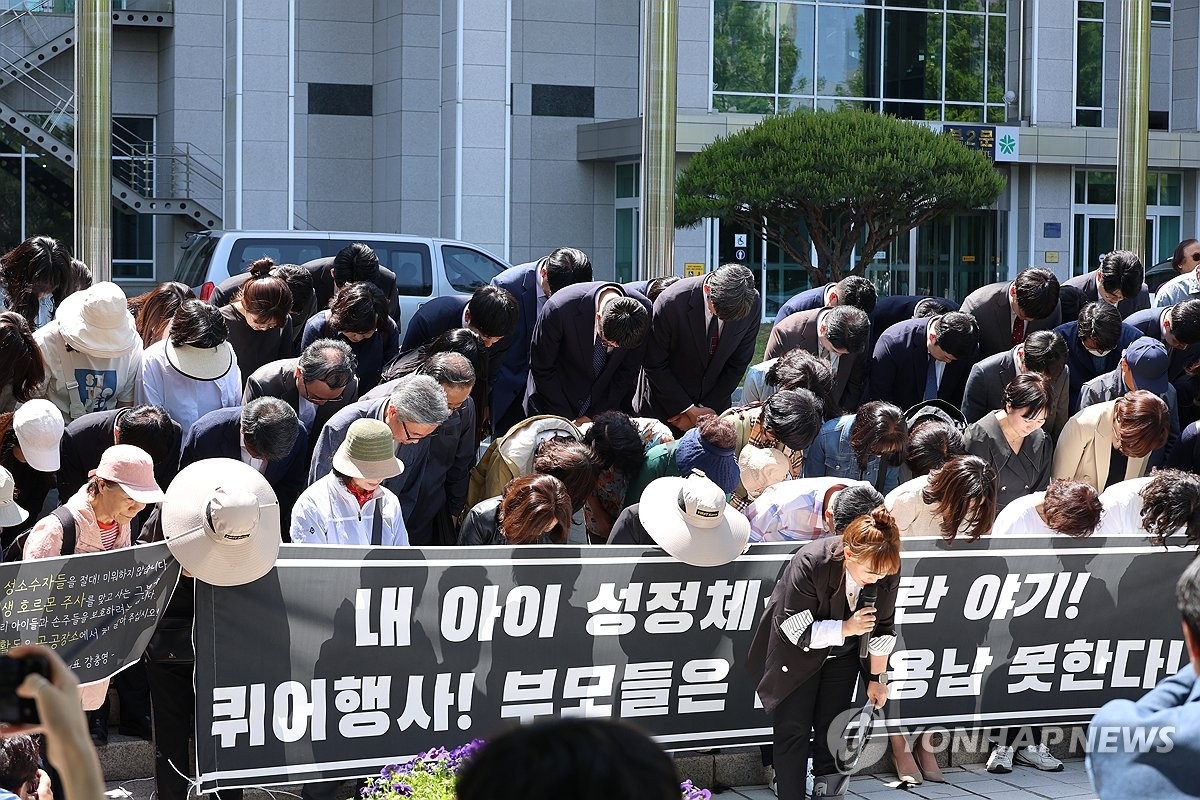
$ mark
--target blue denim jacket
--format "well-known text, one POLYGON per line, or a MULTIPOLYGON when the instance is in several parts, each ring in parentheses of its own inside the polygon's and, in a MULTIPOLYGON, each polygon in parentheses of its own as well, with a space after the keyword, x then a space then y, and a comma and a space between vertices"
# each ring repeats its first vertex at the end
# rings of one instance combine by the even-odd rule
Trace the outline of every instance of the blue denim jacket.
MULTIPOLYGON (((873 456, 868 460, 866 471, 860 474, 857 460, 850 446, 850 428, 856 416, 851 414, 838 417, 825 422, 810 448, 805 452, 804 477, 840 477, 849 480, 860 480, 874 484, 880 467, 880 458, 873 456)), ((890 467, 880 490, 885 495, 899 484, 899 467, 890 467)))

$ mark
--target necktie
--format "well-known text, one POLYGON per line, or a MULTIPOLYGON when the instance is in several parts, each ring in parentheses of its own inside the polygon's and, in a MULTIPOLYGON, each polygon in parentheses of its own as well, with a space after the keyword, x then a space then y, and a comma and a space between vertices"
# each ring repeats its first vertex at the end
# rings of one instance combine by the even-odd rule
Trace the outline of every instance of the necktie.
POLYGON ((709 321, 707 333, 709 344, 709 350, 708 355, 711 360, 718 347, 720 337, 719 320, 714 314, 709 321))
POLYGON ((927 372, 923 400, 929 400, 936 399, 938 395, 938 386, 936 368, 937 362, 931 355, 928 360, 927 372))
MULTIPOLYGON (((608 356, 608 350, 606 345, 597 337, 594 346, 592 365, 594 378, 598 377, 603 370, 606 364, 608 356)), ((578 416, 582 417, 589 410, 591 399, 590 391, 583 401, 579 409, 578 416)))
POLYGON ((1011 342, 1013 345, 1022 344, 1025 339, 1025 321, 1018 316, 1014 321, 1012 329, 1011 342))

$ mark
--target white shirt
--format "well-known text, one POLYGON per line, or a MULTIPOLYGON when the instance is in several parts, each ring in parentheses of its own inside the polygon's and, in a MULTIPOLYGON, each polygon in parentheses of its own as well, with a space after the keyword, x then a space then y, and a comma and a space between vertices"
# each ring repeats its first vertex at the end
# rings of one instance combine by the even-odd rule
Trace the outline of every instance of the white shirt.
POLYGON ((1099 495, 1103 509, 1100 522, 1095 531, 1095 535, 1133 534, 1145 533, 1141 523, 1142 500, 1140 493, 1153 478, 1147 476, 1121 481, 1109 486, 1099 495))
POLYGON ((381 542, 383 546, 408 546, 409 540, 398 499, 393 492, 381 485, 361 508, 357 500, 334 474, 329 473, 311 485, 300 496, 293 507, 290 531, 292 543, 302 543, 347 545, 371 545, 376 505, 380 507, 383 522, 381 542))
MULTIPOLYGON (((818 620, 813 623, 813 630, 810 640, 810 648, 823 648, 844 645, 844 637, 842 633, 843 620, 818 620)), ((854 609, 861 588, 852 577, 848 569, 844 574, 847 603, 849 608, 854 609)))
POLYGON ((306 431, 313 432, 313 427, 317 412, 317 406, 311 402, 302 395, 299 395, 299 410, 298 417, 305 427, 306 431))
POLYGON ((243 434, 239 434, 241 461, 254 469, 262 475, 265 471, 267 460, 252 456, 246 446, 243 434))
POLYGON ((1057 533, 1049 527, 1037 512, 1036 506, 1043 501, 1045 492, 1036 492, 1014 499, 998 513, 989 535, 993 537, 1023 535, 1053 535, 1057 533))
POLYGON ((242 405, 241 376, 235 360, 225 375, 214 381, 201 381, 183 375, 168 362, 166 354, 166 340, 160 340, 145 350, 142 361, 141 379, 138 384, 137 403, 161 405, 167 409, 174 420, 179 423, 185 441, 192 426, 202 415, 217 409, 242 405))

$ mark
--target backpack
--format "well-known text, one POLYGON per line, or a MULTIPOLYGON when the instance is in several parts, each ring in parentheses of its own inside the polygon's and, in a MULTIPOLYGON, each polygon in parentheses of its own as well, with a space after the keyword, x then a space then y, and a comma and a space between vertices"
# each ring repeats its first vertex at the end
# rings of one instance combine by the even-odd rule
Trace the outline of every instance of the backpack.
MULTIPOLYGON (((62 543, 60 549, 60 555, 73 555, 77 541, 76 528, 76 521, 70 510, 65 506, 59 506, 52 513, 58 520, 62 528, 62 543)), ((28 529, 16 538, 3 554, 3 559, 5 563, 23 560, 22 559, 24 545, 30 531, 28 529)))

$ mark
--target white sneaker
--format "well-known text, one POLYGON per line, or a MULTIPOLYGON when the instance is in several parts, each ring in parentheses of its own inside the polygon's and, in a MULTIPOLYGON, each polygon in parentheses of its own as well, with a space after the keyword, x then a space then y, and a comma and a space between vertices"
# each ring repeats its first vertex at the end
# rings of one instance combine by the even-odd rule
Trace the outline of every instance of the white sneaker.
POLYGON ((1028 746, 1016 751, 1015 758, 1016 763, 1031 766, 1043 771, 1058 772, 1064 769, 1063 763, 1052 755, 1045 743, 1034 746, 1028 746))
POLYGON ((1014 755, 1014 748, 1011 746, 1001 746, 996 747, 991 753, 987 761, 985 769, 990 773, 1003 774, 1011 773, 1013 765, 1014 755))

